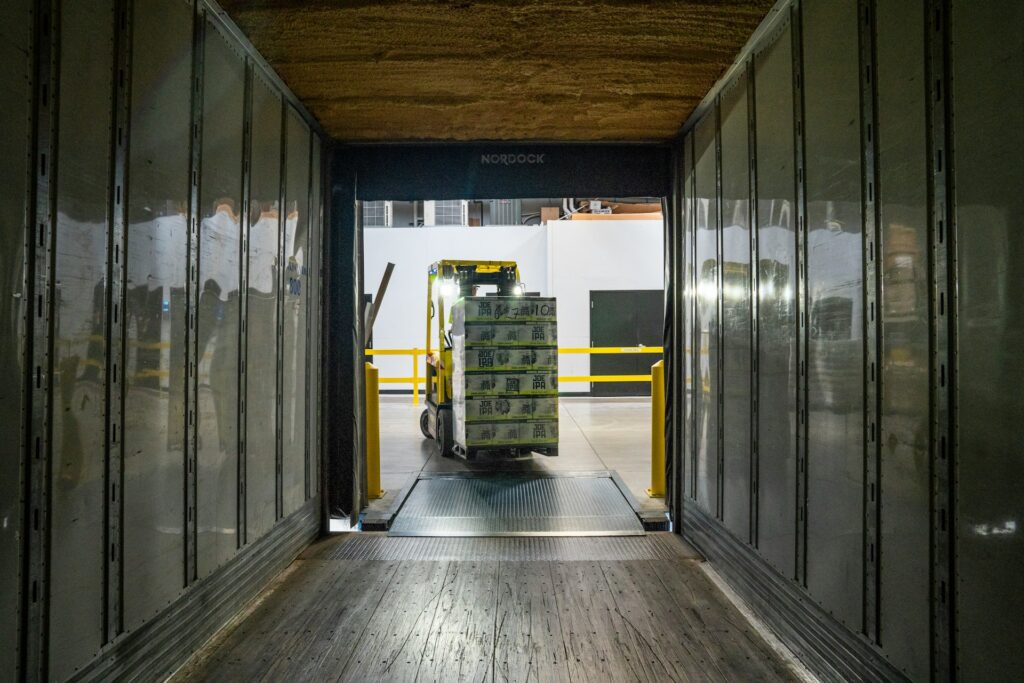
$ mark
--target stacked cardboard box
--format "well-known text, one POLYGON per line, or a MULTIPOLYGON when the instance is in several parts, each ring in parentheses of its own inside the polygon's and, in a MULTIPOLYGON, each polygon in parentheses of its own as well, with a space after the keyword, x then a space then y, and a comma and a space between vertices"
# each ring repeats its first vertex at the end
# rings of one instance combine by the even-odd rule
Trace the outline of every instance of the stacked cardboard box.
POLYGON ((456 303, 452 312, 454 441, 464 453, 490 448, 553 448, 558 442, 557 328, 555 299, 536 297, 467 297, 456 303))

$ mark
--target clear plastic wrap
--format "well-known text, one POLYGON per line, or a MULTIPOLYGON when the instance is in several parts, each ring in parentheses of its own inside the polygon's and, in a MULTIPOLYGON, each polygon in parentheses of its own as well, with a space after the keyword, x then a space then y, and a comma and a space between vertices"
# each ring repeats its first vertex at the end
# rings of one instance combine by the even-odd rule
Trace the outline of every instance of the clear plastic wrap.
POLYGON ((555 299, 530 297, 467 297, 457 302, 452 309, 452 336, 454 441, 465 452, 476 449, 556 446, 558 439, 558 367, 556 307, 555 299))

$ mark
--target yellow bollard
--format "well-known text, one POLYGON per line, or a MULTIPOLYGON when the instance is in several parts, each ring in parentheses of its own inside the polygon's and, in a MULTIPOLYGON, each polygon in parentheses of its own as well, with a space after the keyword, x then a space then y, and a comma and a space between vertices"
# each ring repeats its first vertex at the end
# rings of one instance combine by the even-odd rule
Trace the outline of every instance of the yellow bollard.
POLYGON ((651 426, 651 486, 647 491, 649 498, 665 498, 665 404, 664 361, 659 361, 651 367, 651 407, 652 411, 651 426))
POLYGON ((379 391, 378 368, 366 361, 365 365, 367 454, 366 453, 367 471, 367 494, 370 499, 382 498, 384 492, 381 488, 380 445, 379 405, 379 391))

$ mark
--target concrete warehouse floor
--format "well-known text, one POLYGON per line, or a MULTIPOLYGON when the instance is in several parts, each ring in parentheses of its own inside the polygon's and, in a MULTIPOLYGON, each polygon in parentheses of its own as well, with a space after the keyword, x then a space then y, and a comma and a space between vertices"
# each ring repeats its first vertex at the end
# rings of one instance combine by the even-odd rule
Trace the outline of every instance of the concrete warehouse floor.
POLYGON ((664 140, 676 134, 691 112, 729 65, 774 2, 770 0, 661 0, 652 3, 617 0, 470 0, 425 2, 421 0, 220 0, 223 7, 332 137, 342 140, 664 140))
POLYGON ((559 424, 560 433, 559 454, 556 458, 538 455, 515 459, 482 455, 472 462, 457 458, 441 458, 433 442, 423 438, 417 424, 424 405, 413 406, 410 396, 383 395, 380 404, 381 454, 381 479, 386 496, 371 502, 370 510, 386 510, 396 495, 420 472, 511 471, 540 472, 576 472, 616 470, 644 509, 664 511, 663 499, 648 498, 646 490, 650 485, 651 460, 650 445, 650 398, 605 399, 601 398, 560 397, 559 424))

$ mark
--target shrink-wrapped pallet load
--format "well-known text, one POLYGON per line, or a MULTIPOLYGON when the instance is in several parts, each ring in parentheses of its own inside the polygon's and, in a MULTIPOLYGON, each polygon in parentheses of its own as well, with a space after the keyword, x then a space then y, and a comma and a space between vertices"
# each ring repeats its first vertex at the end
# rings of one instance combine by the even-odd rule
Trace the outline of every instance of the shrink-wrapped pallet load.
POLYGON ((466 297, 457 302, 452 309, 452 329, 454 440, 458 450, 469 457, 476 450, 497 449, 540 450, 551 453, 558 445, 558 368, 556 302, 554 298, 530 297, 466 297))

